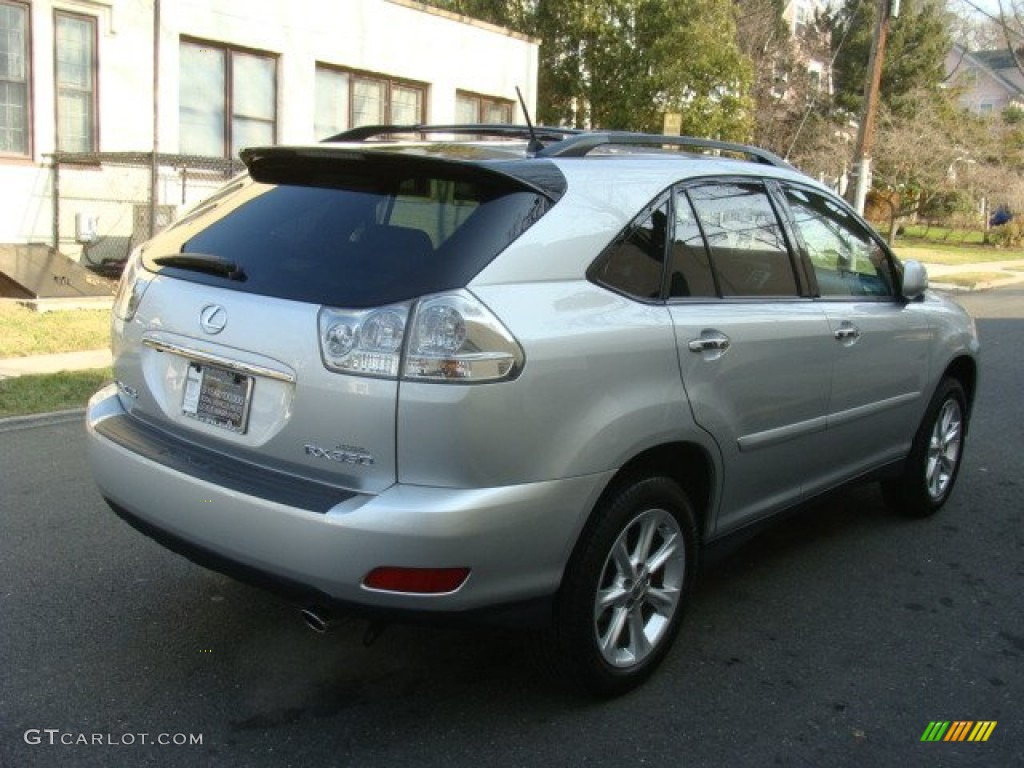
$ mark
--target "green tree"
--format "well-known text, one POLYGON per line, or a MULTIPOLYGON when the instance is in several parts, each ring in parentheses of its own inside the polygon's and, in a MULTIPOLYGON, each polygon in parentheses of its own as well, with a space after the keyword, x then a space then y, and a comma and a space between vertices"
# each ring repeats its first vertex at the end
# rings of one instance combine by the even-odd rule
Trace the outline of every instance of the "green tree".
POLYGON ((734 8, 728 0, 434 0, 437 6, 512 28, 541 39, 538 114, 539 122, 612 129, 661 131, 665 112, 681 113, 683 133, 731 139, 746 139, 753 121, 748 93, 751 79, 750 64, 737 45, 734 8))
MULTIPOLYGON (((944 60, 951 46, 951 31, 952 18, 940 0, 902 0, 899 16, 891 20, 885 51, 879 101, 898 116, 910 116, 915 99, 909 96, 918 92, 937 90, 945 78, 944 60)), ((837 48, 834 73, 837 103, 854 114, 860 114, 866 71, 878 4, 872 0, 846 0, 831 17, 833 47, 837 48)))
POLYGON ((536 0, 427 0, 427 4, 472 18, 498 25, 526 34, 531 34, 535 24, 536 0))

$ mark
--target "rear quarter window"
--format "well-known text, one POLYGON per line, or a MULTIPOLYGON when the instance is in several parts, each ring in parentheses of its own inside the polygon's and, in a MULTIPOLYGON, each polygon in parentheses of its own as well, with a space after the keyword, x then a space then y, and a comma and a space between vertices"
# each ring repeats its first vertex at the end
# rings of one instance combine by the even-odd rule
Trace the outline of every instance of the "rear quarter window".
POLYGON ((668 205, 663 203, 639 221, 610 245, 595 263, 590 273, 592 279, 622 293, 643 300, 659 299, 661 292, 666 246, 668 219, 668 205))

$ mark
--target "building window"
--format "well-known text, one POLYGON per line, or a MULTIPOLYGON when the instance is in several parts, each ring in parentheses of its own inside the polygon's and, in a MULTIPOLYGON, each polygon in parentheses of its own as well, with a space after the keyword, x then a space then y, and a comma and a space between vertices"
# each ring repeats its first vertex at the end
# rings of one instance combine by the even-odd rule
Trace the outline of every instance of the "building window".
POLYGON ((320 140, 355 127, 380 124, 409 125, 422 123, 425 119, 426 85, 318 65, 316 69, 315 86, 316 107, 314 121, 315 137, 320 140))
POLYGON ((276 89, 277 61, 274 56, 231 48, 223 45, 182 40, 180 48, 179 127, 179 148, 182 153, 215 157, 235 157, 243 147, 272 144, 276 141, 277 93, 276 89))
POLYGON ((317 140, 325 139, 350 128, 350 77, 348 73, 317 66, 316 70, 315 83, 315 119, 314 132, 317 140))
POLYGON ((813 68, 808 68, 808 79, 810 87, 814 92, 820 92, 822 89, 822 73, 819 69, 813 68))
POLYGON ((459 91, 456 97, 456 122, 466 124, 510 124, 513 120, 514 105, 512 101, 459 91))
POLYGON ((91 152, 97 150, 96 92, 96 18, 55 12, 55 79, 56 101, 56 141, 58 152, 91 152))
POLYGON ((797 3, 794 14, 793 35, 798 38, 806 34, 807 29, 813 21, 813 12, 805 3, 797 3))
POLYGON ((28 7, 21 2, 0 2, 0 154, 28 155, 30 151, 29 136, 29 86, 28 27, 29 22, 28 7))

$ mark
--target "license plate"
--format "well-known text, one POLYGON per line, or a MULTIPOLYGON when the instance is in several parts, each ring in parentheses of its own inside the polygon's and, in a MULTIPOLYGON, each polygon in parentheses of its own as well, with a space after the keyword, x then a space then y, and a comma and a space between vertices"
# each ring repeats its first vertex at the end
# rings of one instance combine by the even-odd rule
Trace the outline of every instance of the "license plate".
POLYGON ((182 410, 185 415, 205 423, 239 433, 246 433, 253 383, 252 377, 207 364, 189 363, 186 379, 182 410))

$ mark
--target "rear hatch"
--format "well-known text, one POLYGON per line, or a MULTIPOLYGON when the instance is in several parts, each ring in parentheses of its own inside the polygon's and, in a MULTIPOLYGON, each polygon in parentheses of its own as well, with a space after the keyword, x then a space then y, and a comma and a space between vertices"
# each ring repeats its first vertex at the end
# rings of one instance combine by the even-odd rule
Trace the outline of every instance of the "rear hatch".
POLYGON ((460 289, 552 206, 560 190, 547 160, 517 161, 500 170, 491 165, 391 151, 314 147, 247 150, 244 154, 251 176, 232 182, 134 254, 123 277, 114 313, 114 363, 122 404, 140 421, 180 440, 257 466, 371 493, 396 482, 396 408, 401 378, 409 368, 407 340, 414 332, 425 352, 415 358, 415 378, 473 375, 475 369, 513 375, 522 357, 513 341, 487 330, 502 348, 496 353, 473 347, 469 362, 431 357, 430 339, 468 333, 452 319, 463 304, 479 316, 473 297, 460 289))

